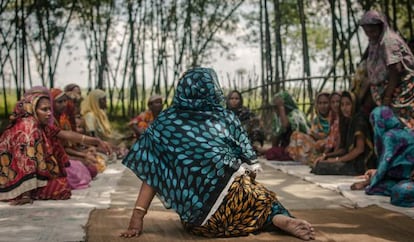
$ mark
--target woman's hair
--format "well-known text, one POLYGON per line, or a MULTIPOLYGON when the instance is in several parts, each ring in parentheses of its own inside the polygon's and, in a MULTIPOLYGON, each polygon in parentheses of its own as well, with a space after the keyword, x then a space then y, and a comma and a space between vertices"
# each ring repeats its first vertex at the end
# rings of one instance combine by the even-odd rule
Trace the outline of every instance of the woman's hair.
POLYGON ((352 106, 352 108, 351 117, 345 117, 342 112, 342 109, 340 109, 339 116, 339 120, 340 140, 340 146, 341 148, 345 148, 346 141, 348 132, 350 127, 351 124, 352 126, 352 120, 357 112, 358 105, 357 100, 353 92, 347 91, 343 91, 341 95, 341 103, 343 98, 347 98, 351 100, 352 106))

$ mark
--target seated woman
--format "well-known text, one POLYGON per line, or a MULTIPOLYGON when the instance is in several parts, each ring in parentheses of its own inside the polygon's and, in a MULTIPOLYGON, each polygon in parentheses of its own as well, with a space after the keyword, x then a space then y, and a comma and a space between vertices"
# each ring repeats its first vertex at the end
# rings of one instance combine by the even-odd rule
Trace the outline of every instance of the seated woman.
POLYGON ((375 150, 378 156, 378 168, 369 170, 365 173, 366 181, 354 184, 351 189, 355 190, 362 189, 366 186, 365 190, 366 194, 373 195, 383 195, 391 197, 391 204, 404 207, 414 207, 414 132, 409 130, 398 118, 389 107, 381 106, 374 109, 370 116, 370 120, 374 129, 375 150))
POLYGON ((162 96, 158 95, 153 95, 148 99, 147 106, 148 104, 148 109, 132 119, 128 124, 133 130, 135 134, 136 138, 139 138, 142 133, 147 129, 158 116, 161 111, 162 111, 163 107, 163 101, 162 96))
POLYGON ((272 131, 272 147, 269 149, 265 149, 258 147, 256 148, 260 154, 264 154, 267 160, 279 160, 281 161, 292 160, 288 153, 286 149, 290 142, 290 138, 293 131, 299 131, 303 133, 308 133, 310 128, 307 120, 304 113, 298 109, 298 106, 289 93, 285 91, 281 91, 275 95, 273 99, 274 109, 275 114, 273 118, 272 131))
POLYGON ((339 121, 340 105, 341 93, 339 92, 332 92, 329 97, 330 113, 329 117, 330 127, 329 133, 324 146, 324 152, 322 153, 326 153, 331 152, 337 149, 338 149, 340 141, 339 121))
POLYGON ((330 105, 329 100, 330 94, 326 92, 322 92, 317 95, 315 102, 316 102, 315 109, 316 116, 313 120, 309 132, 309 134, 298 131, 294 131, 291 136, 289 145, 287 148, 289 155, 293 160, 301 162, 304 164, 310 164, 312 159, 313 161, 319 153, 320 155, 325 149, 326 141, 330 131, 330 105))
POLYGON ((90 92, 86 99, 82 102, 81 107, 81 113, 85 121, 85 125, 86 133, 91 136, 99 138, 110 143, 117 157, 113 158, 121 158, 125 156, 128 151, 124 142, 123 141, 123 136, 112 129, 111 124, 105 111, 107 107, 106 98, 106 94, 103 90, 95 89, 90 92))
POLYGON ((76 129, 76 124, 75 117, 80 114, 81 110, 80 107, 82 100, 82 95, 80 86, 76 84, 72 83, 65 86, 63 91, 64 91, 67 97, 67 103, 66 112, 68 113, 70 122, 72 127, 72 131, 76 129))
MULTIPOLYGON (((63 146, 65 150, 69 157, 70 166, 66 168, 68 176, 68 180, 70 184, 72 189, 81 189, 89 187, 89 184, 93 178, 97 175, 97 168, 95 164, 97 162, 95 157, 89 156, 87 152, 82 151, 76 149, 76 144, 72 144, 71 142, 64 140, 58 140, 63 146)), ((53 105, 53 116, 56 126, 63 130, 72 131, 72 127, 69 119, 69 115, 67 112, 67 97, 65 92, 60 89, 56 88, 52 88, 50 92, 51 92, 51 96, 53 105)))
MULTIPOLYGON (((92 157, 89 159, 93 160, 93 162, 97 169, 99 173, 102 173, 106 168, 106 163, 105 156, 98 152, 96 147, 80 143, 74 144, 74 148, 83 152, 86 152, 86 157, 92 157)), ((75 129, 76 133, 85 134, 85 128, 84 121, 81 115, 79 114, 75 116, 76 131, 75 129)))
POLYGON ((172 105, 160 114, 154 122, 133 146, 122 163, 129 168, 143 181, 127 230, 121 233, 122 237, 139 236, 143 230, 143 219, 155 194, 158 194, 166 207, 174 209, 179 215, 183 225, 189 233, 210 237, 221 237, 244 236, 261 231, 266 225, 286 231, 303 240, 314 239, 314 230, 308 222, 292 217, 277 199, 275 194, 256 181, 254 172, 260 167, 256 155, 238 118, 221 105, 224 97, 215 73, 212 69, 198 67, 187 71, 178 82, 172 105))
POLYGON ((83 142, 93 145, 97 145, 108 152, 110 151, 108 145, 98 139, 68 131, 63 131, 53 125, 51 106, 49 93, 47 89, 43 87, 36 87, 26 92, 23 97, 16 105, 10 119, 10 123, 0 138, 0 157, 1 161, 0 184, 0 201, 10 201, 10 205, 21 205, 26 203, 30 203, 34 200, 39 199, 45 200, 50 199, 69 199, 71 195, 71 191, 66 178, 65 168, 69 163, 63 148, 57 141, 58 138, 66 139, 75 142, 83 142))
POLYGON ((234 112, 236 116, 241 120, 242 126, 246 129, 249 138, 252 143, 259 142, 262 147, 264 143, 265 136, 260 124, 260 120, 256 117, 255 113, 248 108, 243 105, 243 98, 241 93, 236 90, 232 90, 228 95, 226 101, 226 108, 234 112))
POLYGON ((355 95, 347 91, 343 91, 341 98, 340 119, 339 123, 340 135, 340 144, 338 149, 332 152, 324 154, 314 160, 314 163, 311 172, 318 175, 362 175, 367 169, 376 167, 376 163, 372 141, 372 131, 368 121, 363 117, 365 116, 359 114, 355 95))

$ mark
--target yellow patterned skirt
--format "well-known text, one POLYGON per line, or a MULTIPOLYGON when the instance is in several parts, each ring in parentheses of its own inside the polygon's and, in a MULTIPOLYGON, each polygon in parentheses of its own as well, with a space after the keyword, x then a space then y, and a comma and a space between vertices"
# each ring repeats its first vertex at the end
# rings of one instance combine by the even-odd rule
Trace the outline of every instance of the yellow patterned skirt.
POLYGON ((184 222, 183 223, 186 230, 193 234, 208 237, 227 237, 246 236, 252 233, 262 230, 264 226, 270 223, 273 215, 280 213, 289 214, 277 200, 275 193, 267 189, 248 175, 243 175, 236 178, 230 187, 227 195, 218 209, 203 226, 192 226, 184 222), (275 211, 276 206, 276 210, 282 211, 275 211))

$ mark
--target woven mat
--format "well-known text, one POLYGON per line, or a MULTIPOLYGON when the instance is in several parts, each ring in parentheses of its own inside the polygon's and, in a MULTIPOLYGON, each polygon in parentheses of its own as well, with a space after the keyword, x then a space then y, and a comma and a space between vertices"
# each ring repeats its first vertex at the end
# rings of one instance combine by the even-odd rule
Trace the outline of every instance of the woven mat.
MULTIPOLYGON (((302 218, 312 223, 316 231, 316 241, 413 241, 414 235, 414 220, 405 215, 394 212, 375 206, 356 209, 331 209, 297 210, 291 212, 295 217, 302 218)), ((85 228, 87 241, 94 242, 109 241, 113 242, 122 241, 158 241, 250 241, 301 241, 293 237, 279 231, 265 232, 255 235, 237 238, 230 238, 210 239, 191 235, 185 232, 182 227, 178 217, 175 213, 166 210, 160 211, 149 211, 144 220, 144 232, 139 238, 125 239, 119 237, 120 232, 127 228, 131 211, 130 209, 109 208, 111 209, 96 209, 91 212, 88 223, 85 228)))

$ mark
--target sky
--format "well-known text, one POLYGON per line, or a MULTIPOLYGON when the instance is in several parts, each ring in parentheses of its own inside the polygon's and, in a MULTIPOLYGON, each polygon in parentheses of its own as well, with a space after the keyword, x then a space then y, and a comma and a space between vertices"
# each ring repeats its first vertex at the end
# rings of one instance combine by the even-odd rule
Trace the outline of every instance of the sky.
MULTIPOLYGON (((230 61, 219 53, 214 57, 214 61, 206 67, 214 68, 222 82, 222 85, 226 85, 227 81, 227 74, 234 75, 238 69, 244 69, 249 72, 254 69, 258 70, 260 66, 260 53, 258 48, 240 43, 238 45, 230 50, 235 58, 230 61)), ((67 62, 70 58, 74 58, 66 55, 63 52, 59 63, 58 72, 56 76, 56 86, 64 86, 70 83, 75 83, 83 87, 87 87, 87 60, 80 56, 78 61, 71 61, 68 65, 67 62)), ((79 53, 74 53, 78 56, 84 55, 80 49, 79 53)), ((151 71, 146 72, 151 74, 151 71)))

